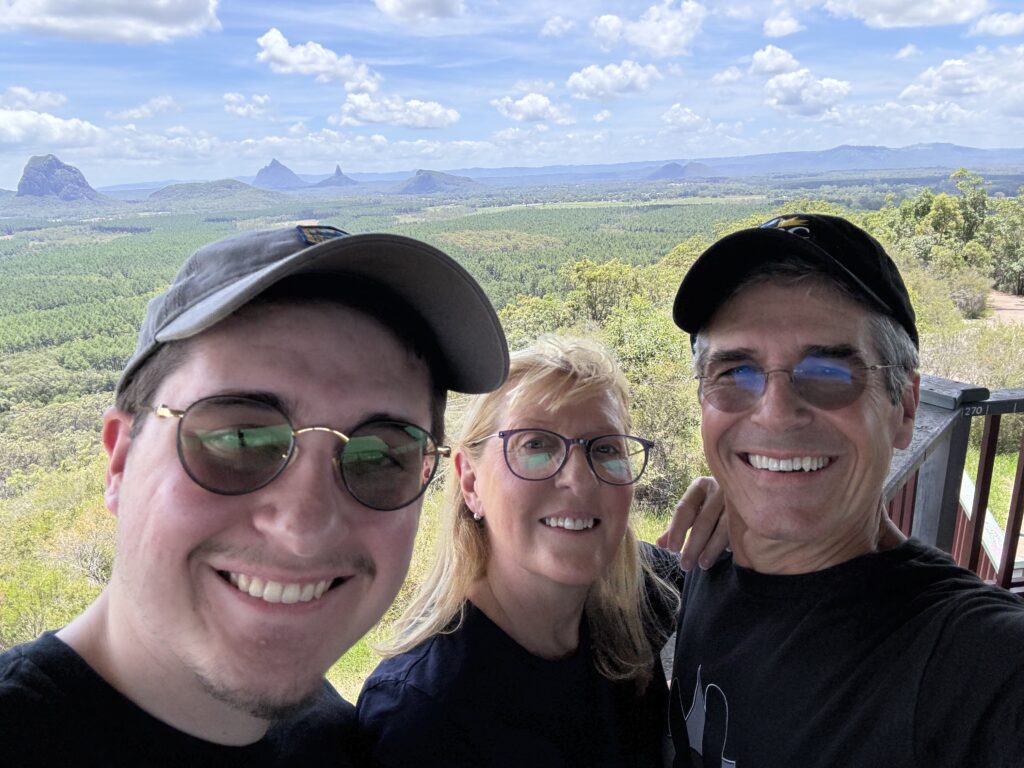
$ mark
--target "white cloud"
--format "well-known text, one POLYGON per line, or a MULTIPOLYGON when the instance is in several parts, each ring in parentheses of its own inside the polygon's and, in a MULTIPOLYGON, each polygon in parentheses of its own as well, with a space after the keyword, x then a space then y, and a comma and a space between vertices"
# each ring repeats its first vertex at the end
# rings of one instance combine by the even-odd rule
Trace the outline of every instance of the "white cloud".
POLYGON ((1024 34, 1024 13, 1002 13, 987 15, 978 20, 971 29, 971 35, 1011 36, 1024 34))
POLYGON ((838 17, 853 17, 863 20, 868 27, 878 28, 950 25, 965 23, 986 11, 988 0, 826 0, 824 7, 838 17))
POLYGON ((171 96, 159 96, 151 99, 142 105, 121 111, 108 112, 107 117, 118 120, 137 120, 150 118, 158 114, 173 111, 180 111, 180 108, 171 96))
POLYGON ((596 123, 602 123, 608 120, 613 114, 608 110, 602 110, 592 115, 592 120, 596 123))
POLYGON ((376 6, 381 12, 390 17, 401 20, 426 20, 455 17, 464 13, 464 5, 462 0, 375 0, 376 6))
POLYGON ((725 85, 742 80, 743 74, 739 68, 733 66, 715 74, 711 78, 713 83, 717 85, 725 85))
POLYGON ((769 45, 754 53, 749 70, 751 74, 765 74, 772 75, 793 71, 799 68, 799 62, 790 52, 773 45, 769 45))
POLYGON ((362 125, 368 123, 383 123, 416 128, 441 128, 446 127, 458 121, 461 117, 455 109, 447 108, 436 102, 426 102, 413 99, 407 101, 398 96, 376 98, 369 94, 349 94, 338 116, 329 117, 329 123, 344 125, 362 125))
POLYGON ((981 116, 977 113, 964 109, 956 103, 945 101, 919 105, 909 105, 890 101, 883 103, 842 109, 841 122, 846 128, 854 131, 866 141, 877 140, 891 146, 897 145, 901 142, 920 142, 922 128, 932 127, 946 129, 952 126, 966 127, 977 123, 981 116))
POLYGON ((642 66, 630 60, 624 60, 621 65, 610 64, 602 68, 596 65, 591 65, 578 72, 573 73, 565 83, 575 98, 586 99, 610 99, 624 93, 646 91, 657 80, 661 79, 661 75, 653 65, 642 66))
POLYGON ((520 80, 513 85, 512 90, 519 93, 547 93, 555 90, 555 83, 551 81, 533 80, 534 81, 520 80))
POLYGON ((693 0, 681 0, 677 9, 673 0, 663 0, 662 4, 649 7, 636 21, 626 21, 615 15, 603 15, 592 20, 591 27, 600 43, 607 49, 624 37, 627 42, 652 56, 662 58, 685 54, 693 40, 700 32, 707 11, 704 6, 693 0))
POLYGON ((596 38, 602 47, 609 50, 621 37, 624 24, 623 20, 615 15, 607 14, 596 18, 591 21, 591 28, 596 38))
POLYGON ((675 130, 684 131, 690 131, 703 130, 710 127, 710 122, 705 118, 701 116, 690 108, 686 107, 679 103, 674 104, 665 112, 661 116, 662 121, 675 130))
POLYGON ((971 100, 976 100, 979 107, 998 113, 1017 115, 1024 111, 1024 44, 1014 47, 1004 45, 992 50, 982 46, 958 59, 948 59, 937 66, 929 67, 919 75, 916 82, 904 89, 900 96, 904 101, 922 104, 952 100, 956 100, 966 108, 971 100))
POLYGON ((524 141, 531 137, 531 132, 526 129, 518 127, 512 127, 495 132, 492 136, 493 140, 503 143, 519 143, 524 141))
POLYGON ((100 140, 103 134, 102 130, 89 122, 78 119, 62 119, 46 113, 23 109, 1 109, 0 114, 0 145, 17 145, 57 147, 90 145, 100 140))
POLYGON ((763 30, 766 37, 783 37, 796 33, 806 28, 786 10, 778 15, 769 18, 764 21, 763 30))
POLYGON ((808 69, 804 68, 796 71, 775 75, 765 85, 767 96, 766 103, 780 112, 810 116, 821 116, 827 113, 847 96, 850 90, 850 83, 829 78, 815 79, 808 69))
POLYGON ((0 109, 8 109, 31 110, 37 111, 61 106, 65 104, 67 100, 63 94, 45 91, 41 92, 35 92, 20 86, 13 86, 6 89, 4 93, 0 95, 0 109))
POLYGON ((218 0, 163 0, 159 2, 133 2, 129 0, 110 2, 91 2, 87 0, 0 0, 0 29, 26 30, 39 33, 80 39, 137 43, 164 42, 183 36, 195 36, 208 31, 218 31, 222 27, 216 15, 218 0))
POLYGON ((543 37, 561 37, 575 27, 575 22, 556 15, 546 20, 539 34, 543 37))
POLYGON ((341 56, 313 41, 292 47, 279 29, 273 28, 256 40, 262 50, 257 55, 257 60, 269 64, 271 70, 278 73, 315 75, 318 82, 341 80, 349 93, 361 93, 377 91, 380 76, 370 71, 366 65, 356 63, 349 54, 341 56))
POLYGON ((263 117, 266 113, 266 108, 270 100, 269 94, 253 94, 251 98, 247 103, 244 94, 231 92, 223 94, 224 106, 224 111, 241 117, 252 118, 263 117))
POLYGON ((895 54, 894 58, 898 60, 919 56, 921 53, 920 49, 915 44, 908 44, 902 48, 895 54))
POLYGON ((490 102, 502 116, 521 122, 528 122, 549 121, 564 125, 576 122, 569 109, 554 105, 547 96, 537 93, 529 93, 517 101, 508 96, 498 99, 494 99, 490 102))

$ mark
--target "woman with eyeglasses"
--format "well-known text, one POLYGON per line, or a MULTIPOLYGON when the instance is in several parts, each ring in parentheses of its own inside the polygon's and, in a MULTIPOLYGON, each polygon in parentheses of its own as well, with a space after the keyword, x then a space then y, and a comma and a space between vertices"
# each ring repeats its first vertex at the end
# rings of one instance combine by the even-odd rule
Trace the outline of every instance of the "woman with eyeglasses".
POLYGON ((467 409, 442 512, 437 560, 397 625, 396 636, 384 650, 386 658, 366 682, 358 702, 360 731, 369 763, 379 765, 525 766, 662 766, 667 690, 658 652, 673 629, 679 596, 672 582, 679 576, 675 555, 638 543, 629 523, 634 484, 643 474, 653 442, 631 434, 628 385, 616 362, 604 348, 590 341, 549 338, 512 356, 510 376, 500 390, 475 398, 467 409))

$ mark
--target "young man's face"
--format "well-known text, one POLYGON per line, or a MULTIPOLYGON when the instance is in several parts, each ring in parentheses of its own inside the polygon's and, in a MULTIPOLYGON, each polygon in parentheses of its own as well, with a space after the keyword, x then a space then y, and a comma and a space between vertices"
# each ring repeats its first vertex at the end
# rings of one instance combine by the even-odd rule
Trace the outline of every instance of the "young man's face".
MULTIPOLYGON (((105 441, 111 456, 106 503, 118 518, 118 553, 109 593, 113 630, 133 657, 123 662, 164 678, 170 692, 200 690, 243 711, 267 719, 316 690, 325 671, 377 621, 392 602, 407 572, 422 499, 390 512, 365 507, 338 484, 332 461, 340 438, 327 432, 300 434, 296 454, 281 474, 262 489, 241 495, 219 495, 203 489, 185 473, 176 453, 177 419, 149 415, 137 437, 129 438, 130 419, 114 410, 107 418, 105 441), (260 579, 270 595, 290 594, 295 602, 274 602, 248 594, 233 583, 243 576, 242 587, 260 579)), ((320 304, 312 307, 269 306, 232 318, 191 341, 187 361, 161 384, 153 404, 183 410, 201 397, 244 393, 278 401, 296 428, 320 424, 345 433, 371 418, 403 420, 430 430, 430 382, 426 365, 412 357, 389 331, 365 316, 344 308, 320 304)))
MULTIPOLYGON (((729 530, 742 538, 732 544, 740 550, 762 551, 767 547, 785 550, 791 565, 799 566, 800 558, 841 552, 876 522, 881 490, 894 447, 906 447, 912 436, 916 398, 912 387, 908 387, 900 404, 892 404, 884 386, 884 372, 871 371, 864 391, 851 404, 832 410, 816 407, 799 396, 786 373, 771 374, 764 395, 747 409, 727 413, 702 400, 702 437, 711 470, 722 486, 737 525, 729 530)), ((790 369, 815 349, 848 350, 864 365, 880 364, 870 335, 868 311, 852 301, 820 287, 797 287, 768 283, 751 287, 726 302, 714 315, 707 329, 713 365, 705 374, 749 365, 761 370, 790 369)))

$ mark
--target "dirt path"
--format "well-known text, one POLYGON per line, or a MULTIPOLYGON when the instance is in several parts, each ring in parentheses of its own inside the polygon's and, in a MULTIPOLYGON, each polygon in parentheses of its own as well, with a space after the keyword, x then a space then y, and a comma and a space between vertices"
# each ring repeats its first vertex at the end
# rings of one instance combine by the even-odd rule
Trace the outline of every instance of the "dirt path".
POLYGON ((1015 296, 1011 294, 993 290, 989 295, 989 305, 993 311, 993 317, 1000 322, 1011 322, 1024 323, 1024 296, 1015 296))

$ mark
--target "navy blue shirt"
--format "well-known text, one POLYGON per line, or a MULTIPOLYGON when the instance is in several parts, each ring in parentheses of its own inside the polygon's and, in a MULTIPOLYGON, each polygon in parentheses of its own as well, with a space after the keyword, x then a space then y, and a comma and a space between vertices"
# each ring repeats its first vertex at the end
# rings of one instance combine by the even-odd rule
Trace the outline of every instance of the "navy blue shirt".
POLYGON ((435 635, 409 652, 383 661, 367 680, 357 703, 360 736, 371 764, 383 766, 506 766, 520 768, 661 766, 667 687, 659 659, 651 683, 640 693, 632 681, 612 682, 597 672, 584 619, 578 651, 570 657, 553 661, 533 656, 469 602, 464 623, 455 633, 435 635))

